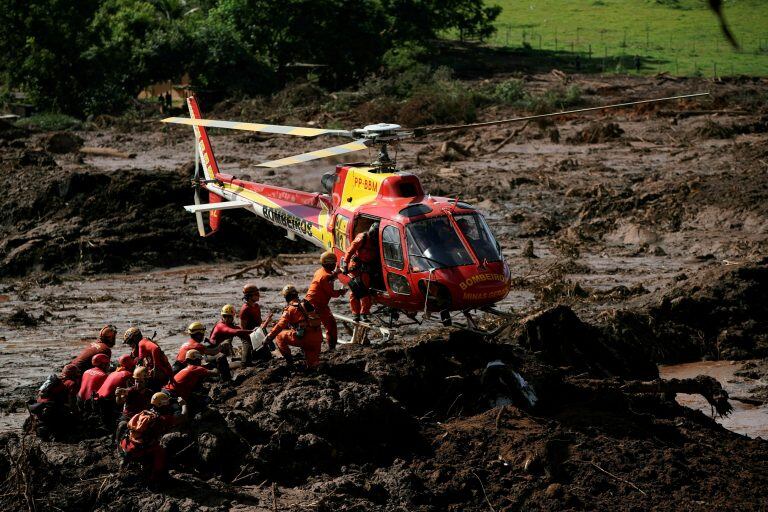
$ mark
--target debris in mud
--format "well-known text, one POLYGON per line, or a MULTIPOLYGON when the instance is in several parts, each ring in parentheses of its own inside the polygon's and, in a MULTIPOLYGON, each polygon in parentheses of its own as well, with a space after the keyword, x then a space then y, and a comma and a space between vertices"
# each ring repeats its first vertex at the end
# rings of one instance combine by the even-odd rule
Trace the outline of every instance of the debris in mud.
POLYGON ((83 146, 84 140, 77 135, 69 132, 55 132, 45 137, 43 141, 44 146, 47 151, 58 154, 75 153, 83 146))
POLYGON ((591 122, 587 127, 579 131, 573 136, 567 138, 566 141, 570 144, 591 144, 607 142, 619 139, 624 134, 624 130, 616 123, 591 122))
POLYGON ((22 309, 17 308, 4 319, 4 323, 11 326, 20 327, 34 327, 38 325, 38 320, 31 316, 27 311, 22 309))

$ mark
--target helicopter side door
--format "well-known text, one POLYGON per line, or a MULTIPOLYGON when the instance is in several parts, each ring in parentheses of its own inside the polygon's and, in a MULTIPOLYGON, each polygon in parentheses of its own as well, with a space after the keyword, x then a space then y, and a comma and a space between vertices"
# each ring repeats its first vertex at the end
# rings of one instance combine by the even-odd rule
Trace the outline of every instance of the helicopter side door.
POLYGON ((408 297, 413 295, 408 277, 408 262, 406 257, 404 231, 403 225, 389 220, 382 220, 380 230, 380 244, 383 280, 390 297, 394 300, 408 300, 408 297))

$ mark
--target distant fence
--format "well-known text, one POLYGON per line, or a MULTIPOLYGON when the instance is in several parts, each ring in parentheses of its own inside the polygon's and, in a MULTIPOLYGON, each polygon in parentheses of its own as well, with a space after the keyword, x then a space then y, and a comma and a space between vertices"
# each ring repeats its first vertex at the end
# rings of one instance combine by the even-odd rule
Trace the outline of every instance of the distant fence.
POLYGON ((605 73, 650 73, 668 72, 673 75, 718 77, 744 74, 755 75, 768 75, 768 36, 740 40, 741 50, 737 51, 719 34, 715 36, 702 35, 695 39, 677 37, 673 34, 658 34, 650 27, 628 27, 596 30, 577 27, 559 28, 549 27, 545 30, 539 30, 535 27, 498 23, 496 33, 485 41, 489 45, 510 48, 522 48, 572 54, 575 64, 580 67, 579 59, 589 60, 589 70, 598 70, 605 73))

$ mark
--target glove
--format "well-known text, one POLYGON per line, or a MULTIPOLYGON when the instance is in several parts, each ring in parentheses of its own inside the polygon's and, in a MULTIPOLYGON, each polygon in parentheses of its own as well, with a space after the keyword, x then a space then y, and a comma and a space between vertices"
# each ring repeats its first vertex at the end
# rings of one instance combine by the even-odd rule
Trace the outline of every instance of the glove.
POLYGON ((264 341, 263 344, 270 352, 275 350, 277 348, 276 347, 273 341, 273 338, 268 336, 264 341))

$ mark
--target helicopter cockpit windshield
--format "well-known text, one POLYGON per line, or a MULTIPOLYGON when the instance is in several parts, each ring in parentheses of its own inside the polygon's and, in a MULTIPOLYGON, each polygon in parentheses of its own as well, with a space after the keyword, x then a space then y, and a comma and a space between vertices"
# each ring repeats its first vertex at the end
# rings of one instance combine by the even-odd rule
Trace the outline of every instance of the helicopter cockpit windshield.
POLYGON ((440 216, 413 222, 407 225, 406 232, 407 245, 411 263, 414 271, 459 266, 472 264, 473 260, 447 216, 440 216))
POLYGON ((483 217, 477 213, 458 215, 454 217, 459 228, 475 253, 479 261, 495 262, 502 259, 499 245, 493 236, 483 217))

